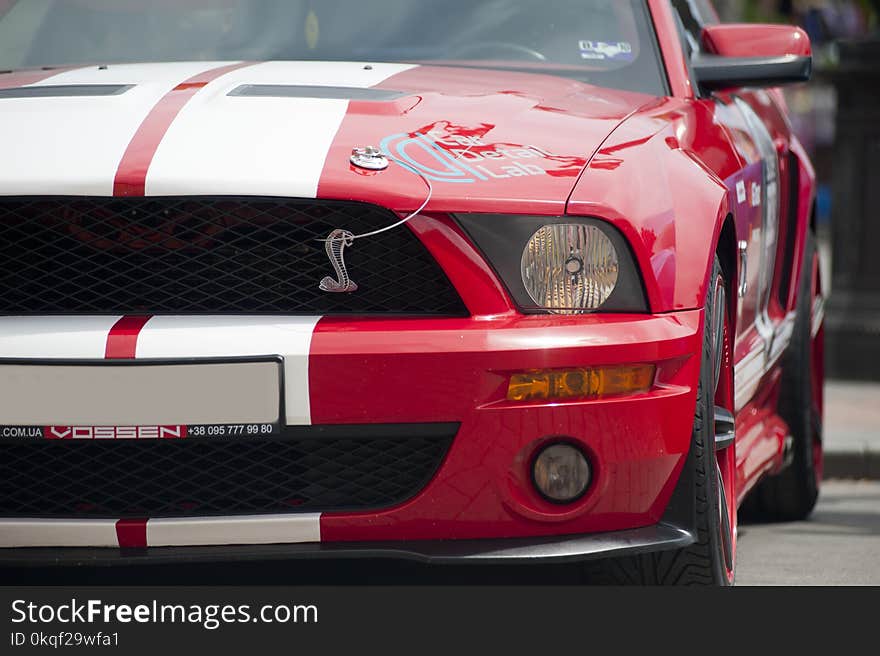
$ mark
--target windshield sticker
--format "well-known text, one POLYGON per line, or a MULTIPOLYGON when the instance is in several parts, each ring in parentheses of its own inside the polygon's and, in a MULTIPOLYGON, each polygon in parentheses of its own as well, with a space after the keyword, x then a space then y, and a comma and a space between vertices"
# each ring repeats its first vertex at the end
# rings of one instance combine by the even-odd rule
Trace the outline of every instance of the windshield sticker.
POLYGON ((581 58, 587 60, 615 61, 620 62, 629 62, 634 60, 634 54, 632 46, 629 42, 610 42, 587 40, 579 40, 579 47, 581 58))

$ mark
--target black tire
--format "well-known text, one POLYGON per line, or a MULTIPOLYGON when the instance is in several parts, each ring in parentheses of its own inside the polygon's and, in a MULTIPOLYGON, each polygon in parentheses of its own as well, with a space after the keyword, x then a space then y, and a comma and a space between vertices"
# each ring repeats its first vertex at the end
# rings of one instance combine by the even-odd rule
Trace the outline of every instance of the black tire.
MULTIPOLYGON (((713 342, 709 327, 713 325, 711 313, 715 305, 714 284, 710 284, 706 300, 706 327, 704 331, 701 369, 692 435, 691 447, 686 466, 692 473, 695 499, 697 542, 687 548, 586 563, 586 580, 590 583, 628 585, 732 585, 732 577, 728 577, 721 535, 719 480, 714 443, 714 414, 712 350, 713 342)), ((716 256, 710 283, 723 275, 719 261, 716 256)))
POLYGON ((780 399, 778 411, 789 427, 793 439, 791 464, 777 475, 768 477, 758 485, 750 501, 750 513, 760 519, 775 521, 793 521, 806 519, 812 512, 819 496, 820 478, 815 465, 813 449, 816 439, 821 445, 821 419, 813 401, 812 358, 812 263, 817 251, 814 237, 808 232, 804 256, 804 265, 799 286, 796 318, 791 342, 784 357, 780 399))

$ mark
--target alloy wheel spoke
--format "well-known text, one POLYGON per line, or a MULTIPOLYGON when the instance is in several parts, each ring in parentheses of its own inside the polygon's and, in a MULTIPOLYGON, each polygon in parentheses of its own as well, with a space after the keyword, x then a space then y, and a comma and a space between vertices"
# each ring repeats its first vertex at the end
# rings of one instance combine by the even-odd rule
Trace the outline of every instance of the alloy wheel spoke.
POLYGON ((726 491, 720 466, 716 461, 717 487, 719 498, 719 508, 722 544, 726 568, 729 571, 733 570, 733 555, 732 534, 729 516, 726 491))
POLYGON ((712 323, 713 393, 717 393, 719 387, 724 348, 724 322, 726 302, 726 294, 722 284, 716 290, 715 301, 713 309, 712 323))

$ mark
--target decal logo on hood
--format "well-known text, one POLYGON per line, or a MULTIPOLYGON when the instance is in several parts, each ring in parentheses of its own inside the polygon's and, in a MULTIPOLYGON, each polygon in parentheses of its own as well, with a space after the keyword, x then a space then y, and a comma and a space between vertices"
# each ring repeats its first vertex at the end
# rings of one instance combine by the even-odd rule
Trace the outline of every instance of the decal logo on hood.
POLYGON ((547 171, 541 162, 552 155, 535 146, 502 143, 490 144, 485 142, 482 134, 467 134, 453 133, 438 126, 419 132, 394 134, 382 140, 380 149, 402 163, 410 167, 431 181, 451 183, 471 183, 547 175, 547 171))

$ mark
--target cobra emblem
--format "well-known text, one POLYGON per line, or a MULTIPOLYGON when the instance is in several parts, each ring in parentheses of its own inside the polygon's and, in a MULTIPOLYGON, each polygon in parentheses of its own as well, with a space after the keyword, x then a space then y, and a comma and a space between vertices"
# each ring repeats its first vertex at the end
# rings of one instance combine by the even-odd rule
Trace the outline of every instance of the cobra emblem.
POLYGON ((349 293, 358 290, 358 285, 350 279, 344 261, 344 249, 353 244, 354 236, 351 232, 340 229, 333 230, 325 241, 325 250, 336 273, 337 279, 327 276, 321 280, 319 287, 323 292, 338 293, 349 293))

